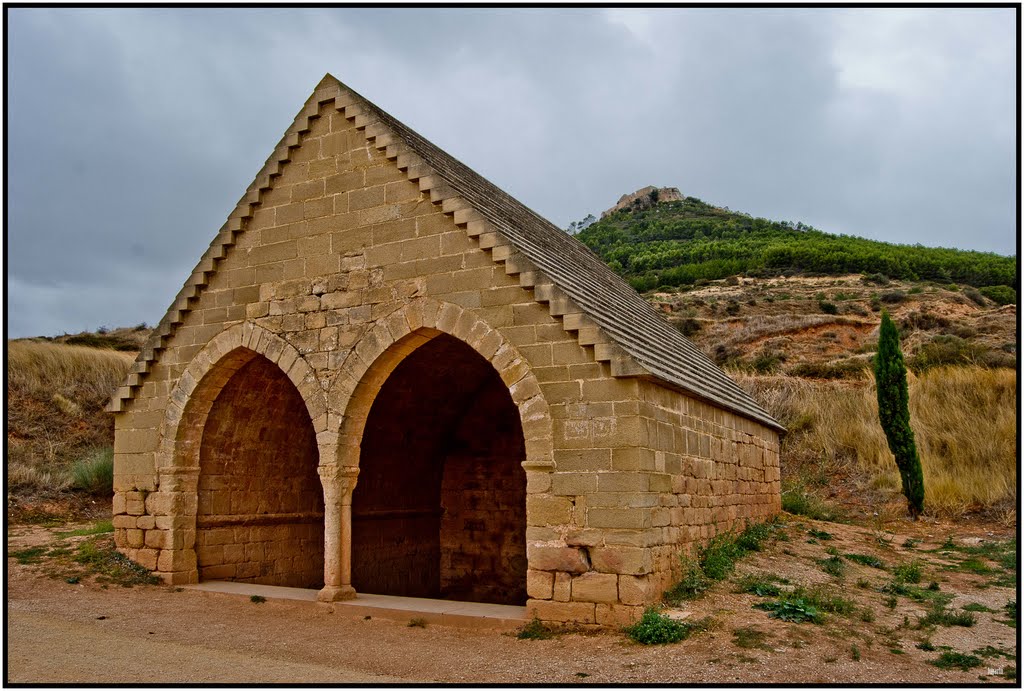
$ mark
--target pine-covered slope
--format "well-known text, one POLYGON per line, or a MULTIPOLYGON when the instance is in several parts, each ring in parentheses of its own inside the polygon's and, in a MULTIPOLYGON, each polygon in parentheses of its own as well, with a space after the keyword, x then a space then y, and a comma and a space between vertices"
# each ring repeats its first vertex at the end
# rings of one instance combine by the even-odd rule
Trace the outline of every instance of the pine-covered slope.
POLYGON ((576 235, 639 291, 690 286, 702 280, 713 280, 735 275, 758 277, 800 274, 816 275, 881 274, 891 279, 964 284, 981 288, 992 287, 984 293, 999 303, 1013 302, 1017 268, 1016 258, 981 252, 894 244, 851 236, 829 234, 803 224, 766 220, 708 204, 694 197, 685 197, 682 201, 638 203, 615 212, 588 226, 576 235))

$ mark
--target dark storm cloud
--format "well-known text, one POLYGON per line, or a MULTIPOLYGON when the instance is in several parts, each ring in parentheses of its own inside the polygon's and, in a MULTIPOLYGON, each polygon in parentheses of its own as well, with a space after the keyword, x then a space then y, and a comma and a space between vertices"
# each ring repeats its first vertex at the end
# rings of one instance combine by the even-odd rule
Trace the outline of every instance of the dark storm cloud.
POLYGON ((125 10, 10 9, 8 71, 8 335, 48 334, 157 320, 314 85, 329 71, 559 225, 608 208, 622 194, 648 184, 679 186, 684 193, 757 215, 807 222, 826 230, 891 240, 1011 253, 1015 251, 1015 52, 1012 10, 591 10, 571 9, 125 10))

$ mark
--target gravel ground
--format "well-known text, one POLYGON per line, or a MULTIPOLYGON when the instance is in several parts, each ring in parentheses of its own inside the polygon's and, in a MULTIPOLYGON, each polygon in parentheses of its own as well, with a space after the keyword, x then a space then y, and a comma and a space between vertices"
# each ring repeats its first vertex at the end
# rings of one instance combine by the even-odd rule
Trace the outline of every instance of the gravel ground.
MULTIPOLYGON (((874 613, 874 621, 830 615, 825 625, 785 624, 750 606, 759 598, 734 593, 727 582, 687 607, 690 619, 711 616, 718 622, 712 630, 668 646, 640 646, 618 632, 565 633, 548 640, 519 640, 509 632, 441 626, 409 627, 402 622, 355 617, 326 604, 273 600, 256 604, 243 597, 158 586, 102 587, 91 581, 71 584, 45 574, 45 564, 23 565, 10 558, 7 563, 8 625, 7 630, 8 682, 60 683, 361 682, 388 684, 403 682, 522 683, 902 683, 957 684, 1007 681, 998 674, 1008 662, 997 659, 969 672, 941 670, 927 663, 939 654, 915 648, 925 634, 901 623, 905 615, 913 623, 924 607, 903 598, 895 611, 883 606, 884 594, 852 585, 861 578, 882 582, 885 572, 853 565, 836 586, 874 613), (738 647, 733 631, 753 625, 766 635, 763 648, 738 647), (860 660, 853 660, 852 646, 857 646, 860 660)), ((919 552, 942 543, 952 526, 908 525, 886 545, 870 529, 792 519, 786 532, 791 538, 741 562, 739 572, 770 571, 799 582, 828 582, 830 577, 814 567, 814 559, 824 556, 824 545, 806 542, 809 526, 830 531, 839 550, 876 554, 890 564, 907 556, 899 546, 912 530, 924 543, 916 547, 919 552)), ((1000 614, 980 613, 975 627, 941 627, 930 634, 931 642, 968 653, 987 644, 1016 652, 1016 629, 998 622, 1000 614)), ((925 554, 929 560, 927 575, 940 579, 943 591, 957 593, 954 605, 976 602, 997 609, 1016 596, 1014 590, 987 585, 975 575, 942 570, 940 558, 925 554)), ((53 537, 44 527, 12 526, 8 534, 9 550, 44 543, 53 537)))

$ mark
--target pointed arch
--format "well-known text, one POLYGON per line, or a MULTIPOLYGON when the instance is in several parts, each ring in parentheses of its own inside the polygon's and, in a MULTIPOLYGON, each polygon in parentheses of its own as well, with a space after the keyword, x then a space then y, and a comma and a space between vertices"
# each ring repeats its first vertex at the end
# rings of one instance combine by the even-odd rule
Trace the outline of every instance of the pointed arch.
POLYGON ((552 422, 548 405, 525 357, 494 328, 473 313, 456 304, 425 298, 417 298, 378 321, 364 335, 345 359, 328 395, 331 410, 339 415, 337 455, 334 462, 343 467, 358 467, 360 444, 368 415, 378 393, 392 371, 411 353, 441 334, 447 334, 467 344, 492 365, 501 378, 518 410, 526 447, 525 469, 551 472, 554 468, 552 422))

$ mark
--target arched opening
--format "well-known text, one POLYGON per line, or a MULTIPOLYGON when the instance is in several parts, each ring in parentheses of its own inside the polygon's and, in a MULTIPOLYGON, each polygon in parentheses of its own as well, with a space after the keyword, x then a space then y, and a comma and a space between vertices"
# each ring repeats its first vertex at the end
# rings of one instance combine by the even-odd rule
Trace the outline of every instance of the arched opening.
POLYGON ((246 358, 228 356, 236 369, 214 398, 203 423, 199 453, 198 501, 195 544, 200 580, 229 580, 313 589, 323 585, 324 551, 323 494, 317 471, 318 453, 315 433, 302 397, 279 367, 263 356, 245 350, 246 358))
POLYGON ((439 335, 412 352, 394 369, 377 394, 368 415, 361 442, 359 479, 352 501, 352 583, 357 592, 523 605, 526 599, 525 503, 527 482, 521 464, 526 454, 519 412, 500 376, 489 362, 468 345, 448 335, 439 335))

